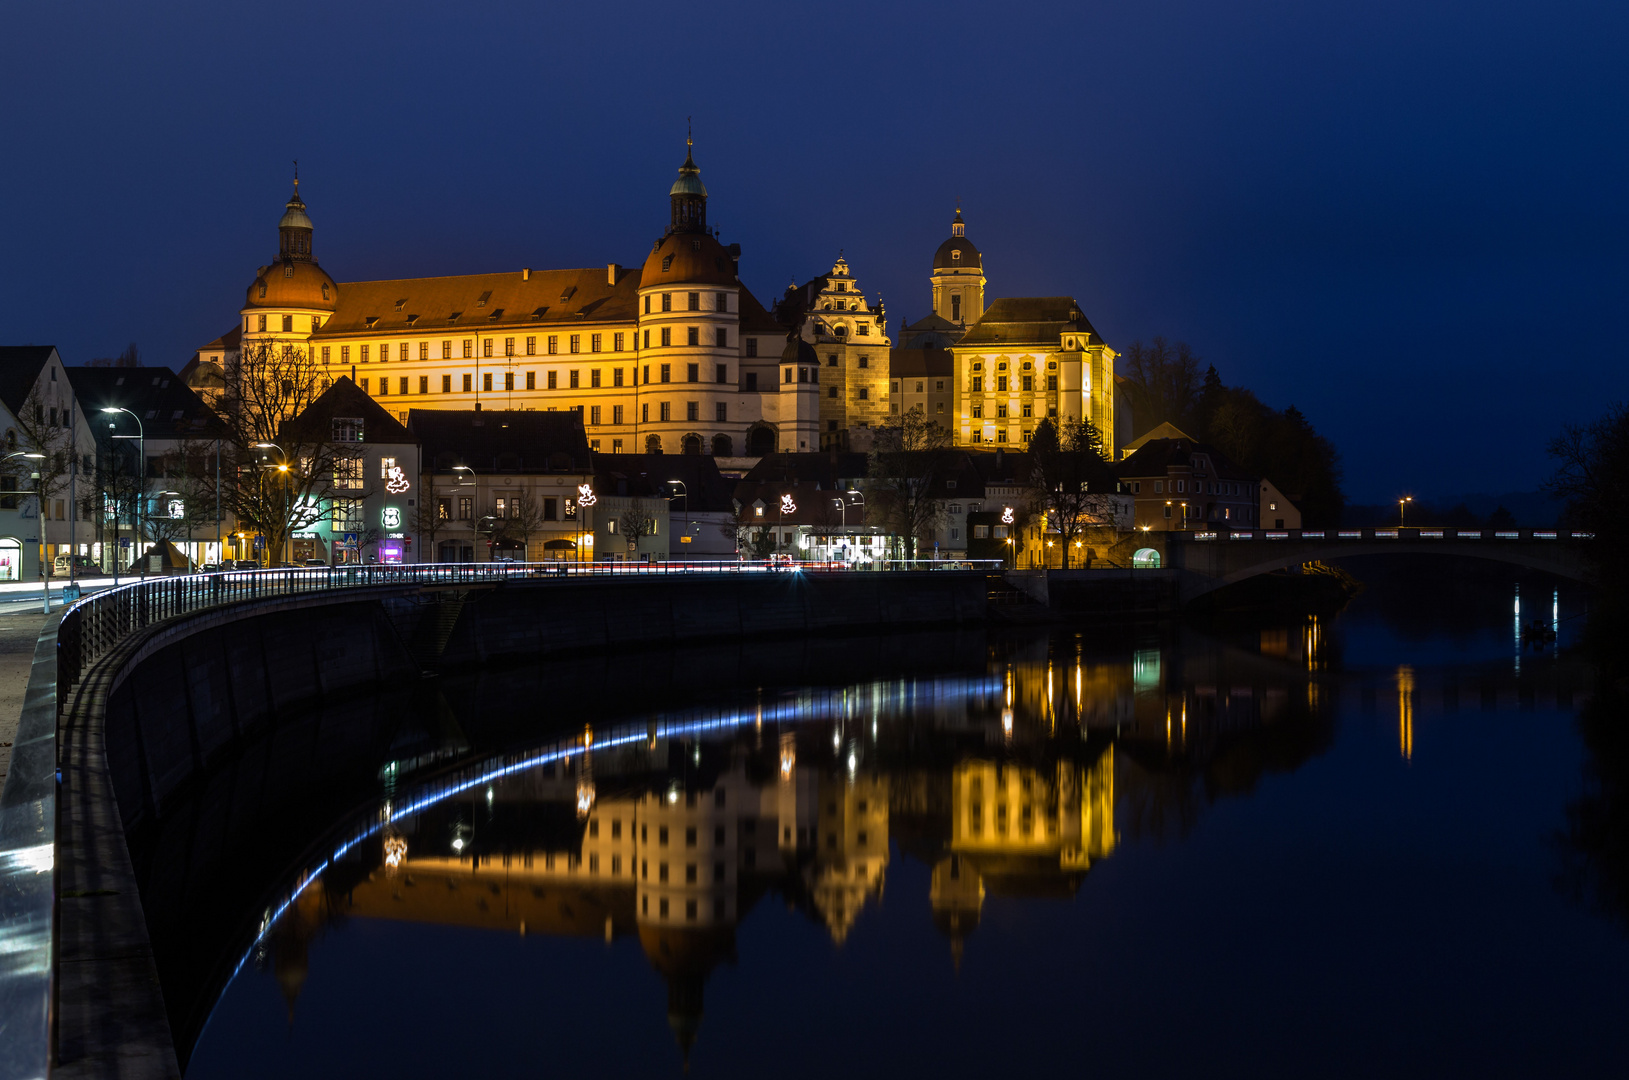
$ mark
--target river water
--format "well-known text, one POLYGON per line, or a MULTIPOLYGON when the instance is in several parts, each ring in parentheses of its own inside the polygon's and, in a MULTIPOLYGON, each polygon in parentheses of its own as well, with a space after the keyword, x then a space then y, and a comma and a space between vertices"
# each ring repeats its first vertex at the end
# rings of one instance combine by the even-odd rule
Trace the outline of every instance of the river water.
POLYGON ((1596 784, 1600 763, 1582 736, 1597 680, 1573 650, 1588 598, 1549 581, 1493 571, 1447 578, 1427 568, 1360 568, 1371 587, 1338 615, 1221 618, 1209 626, 1102 627, 787 643, 625 656, 436 680, 334 709, 259 746, 135 851, 167 999, 189 1077, 442 1076, 983 1076, 1066 1070, 1117 1076, 1583 1076, 1618 1072, 1629 983, 1629 920, 1607 887, 1596 784), (1552 625, 1557 643, 1522 642, 1521 624, 1552 625))

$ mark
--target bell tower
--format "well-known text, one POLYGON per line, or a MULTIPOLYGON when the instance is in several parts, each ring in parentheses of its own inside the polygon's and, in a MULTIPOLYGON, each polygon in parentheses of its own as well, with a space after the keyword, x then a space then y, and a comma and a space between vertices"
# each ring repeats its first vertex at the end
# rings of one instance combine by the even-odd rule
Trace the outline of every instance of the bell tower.
POLYGON ((670 189, 671 217, 669 233, 703 233, 707 232, 706 217, 707 192, 699 177, 699 169, 693 161, 693 139, 687 132, 687 157, 679 171, 679 176, 670 189))
POLYGON ((958 205, 951 227, 951 236, 941 244, 935 255, 930 279, 934 314, 963 329, 978 320, 984 312, 984 287, 986 283, 982 268, 982 257, 979 250, 966 236, 966 227, 958 205))
POLYGON ((300 195, 298 187, 299 181, 296 161, 295 166, 293 194, 287 203, 285 213, 279 223, 279 259, 316 262, 312 253, 312 243, 313 225, 306 213, 306 207, 300 195))

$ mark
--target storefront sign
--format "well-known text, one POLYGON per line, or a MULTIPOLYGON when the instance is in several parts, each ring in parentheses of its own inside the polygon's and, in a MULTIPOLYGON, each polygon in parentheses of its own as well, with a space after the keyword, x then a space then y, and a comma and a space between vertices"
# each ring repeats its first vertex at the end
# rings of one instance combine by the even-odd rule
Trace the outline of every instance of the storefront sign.
POLYGON ((396 529, 402 526, 401 510, 396 507, 386 507, 382 509, 381 520, 382 526, 387 529, 396 529))

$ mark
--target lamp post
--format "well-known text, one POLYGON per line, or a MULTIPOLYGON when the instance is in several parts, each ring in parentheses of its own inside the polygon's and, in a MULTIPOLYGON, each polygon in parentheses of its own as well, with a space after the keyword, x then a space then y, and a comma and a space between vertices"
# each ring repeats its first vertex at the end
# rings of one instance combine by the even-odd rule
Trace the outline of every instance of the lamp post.
MULTIPOLYGON (((37 523, 36 527, 41 531, 37 542, 44 596, 43 601, 43 612, 50 614, 49 574, 44 565, 45 550, 44 537, 43 497, 36 484, 35 494, 37 523)), ((44 453, 18 451, 7 455, 0 462, 1 463, 19 457, 29 460, 44 460, 44 453)))
POLYGON ((1399 498, 1399 527, 1403 527, 1405 520, 1406 505, 1412 501, 1412 496, 1399 498))
MULTIPOLYGON (((684 499, 684 508, 681 512, 681 530, 683 519, 687 517, 688 505, 688 496, 687 487, 683 481, 676 479, 671 479, 666 483, 670 486, 677 486, 680 490, 680 494, 684 499)), ((670 559, 674 556, 670 546, 674 540, 674 534, 671 526, 672 520, 671 502, 672 498, 670 497, 669 529, 670 559)), ((680 535, 685 535, 682 531, 680 535)))
MULTIPOLYGON (((139 459, 137 471, 138 493, 136 506, 133 515, 133 558, 141 538, 141 517, 142 503, 145 498, 145 476, 146 470, 144 426, 139 415, 129 409, 121 407, 103 407, 100 411, 104 414, 124 413, 130 415, 138 424, 138 455, 139 459)), ((117 574, 117 548, 115 545, 114 560, 116 578, 117 574)), ((139 572, 145 578, 145 567, 139 572)), ((129 436, 121 436, 115 435, 114 438, 129 438, 129 436)))

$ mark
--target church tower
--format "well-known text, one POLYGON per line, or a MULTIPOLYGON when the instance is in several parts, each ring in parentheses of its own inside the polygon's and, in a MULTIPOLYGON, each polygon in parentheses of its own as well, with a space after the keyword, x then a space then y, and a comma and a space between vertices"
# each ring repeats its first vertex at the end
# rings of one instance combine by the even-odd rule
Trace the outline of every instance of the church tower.
POLYGON ((966 236, 965 224, 958 206, 952 225, 952 235, 941 244, 934 255, 931 279, 934 314, 962 329, 977 321, 984 312, 984 287, 986 283, 982 268, 982 257, 978 249, 966 236))
POLYGON ((285 213, 279 223, 280 250, 279 259, 293 259, 315 262, 312 250, 313 223, 306 213, 306 206, 299 193, 299 180, 296 168, 293 193, 286 205, 285 213))

